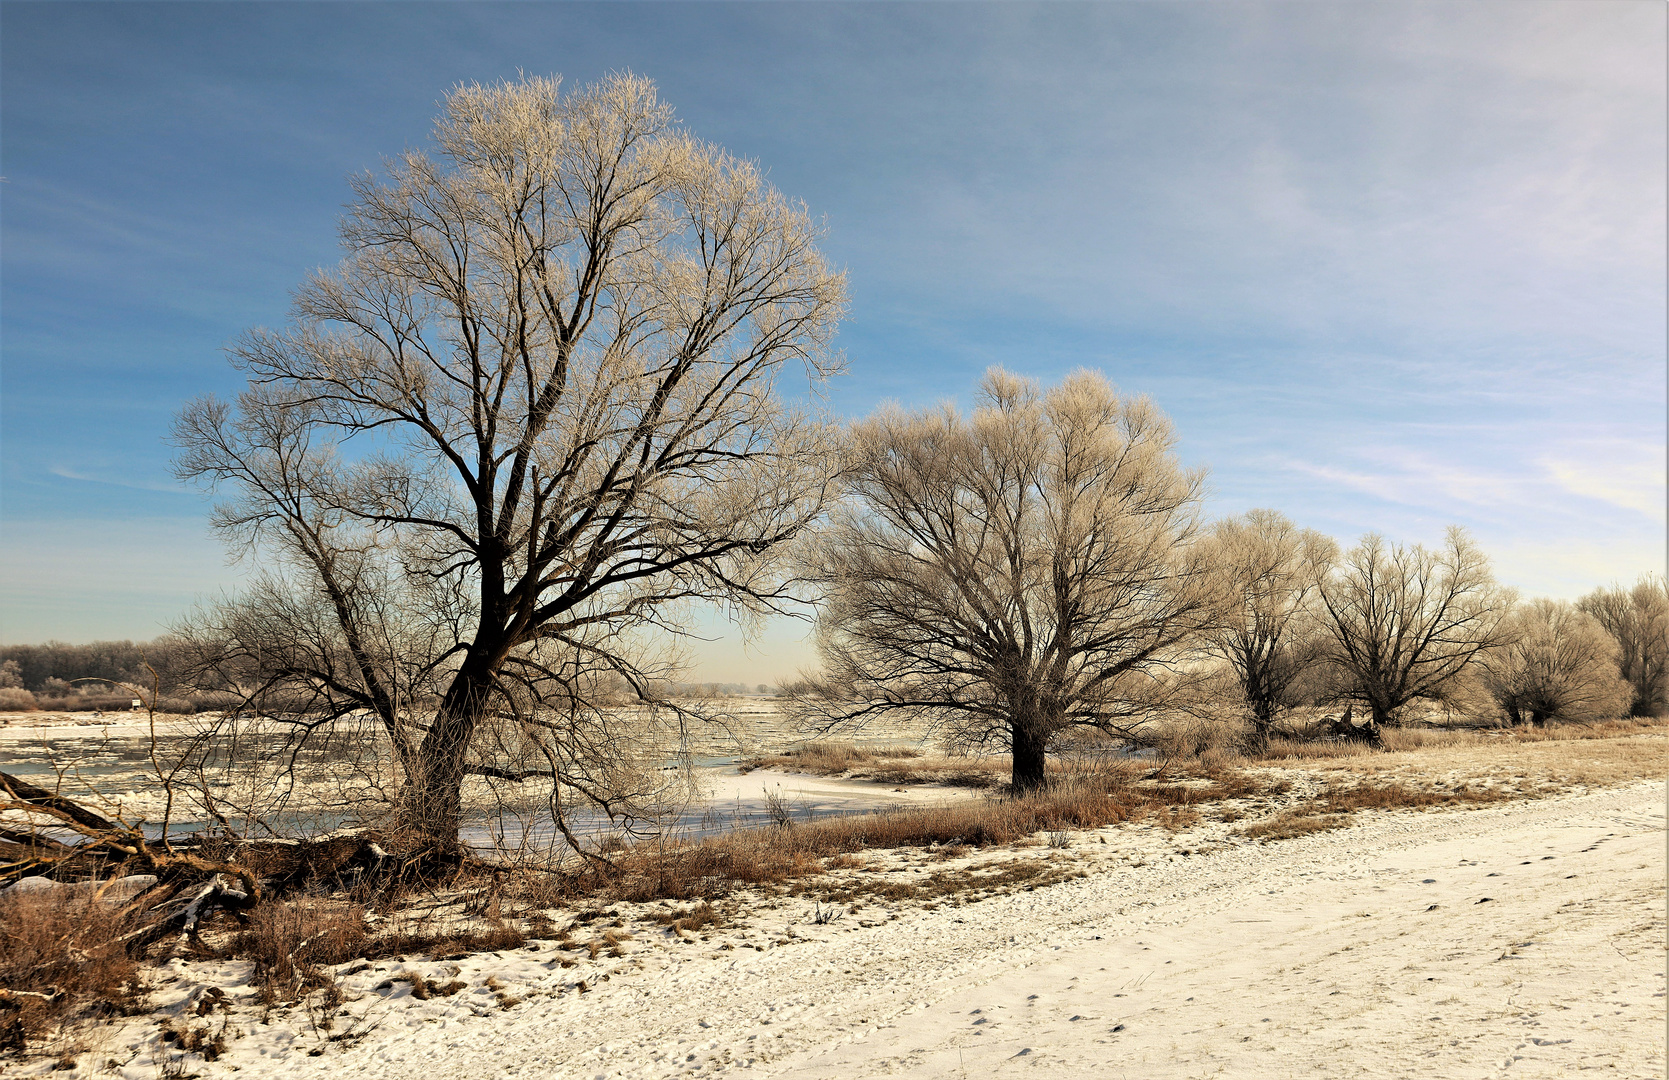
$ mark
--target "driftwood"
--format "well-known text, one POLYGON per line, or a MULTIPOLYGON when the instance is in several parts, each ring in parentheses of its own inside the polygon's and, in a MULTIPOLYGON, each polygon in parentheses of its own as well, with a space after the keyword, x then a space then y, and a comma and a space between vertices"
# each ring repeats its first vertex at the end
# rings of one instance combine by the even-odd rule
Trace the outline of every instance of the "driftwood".
POLYGON ((273 898, 318 888, 356 891, 366 898, 400 886, 431 886, 450 880, 467 865, 486 867, 461 852, 426 849, 395 854, 383 848, 381 835, 368 831, 342 832, 311 839, 255 839, 232 836, 188 836, 164 842, 146 836, 140 823, 113 820, 65 796, 0 771, 0 811, 9 812, 11 823, 0 827, 0 890, 34 876, 73 890, 78 883, 105 882, 91 887, 90 902, 100 902, 115 875, 153 874, 154 882, 125 900, 120 915, 134 927, 117 940, 134 956, 171 937, 198 944, 199 929, 210 915, 223 910, 244 922, 254 907, 273 898))
POLYGON ((1364 742, 1376 746, 1381 745, 1382 741, 1378 727, 1370 717, 1367 722, 1359 726, 1353 722, 1353 707, 1348 706, 1342 715, 1323 717, 1322 737, 1364 742))
MULTIPOLYGON (((24 804, 40 811, 44 811, 68 824, 100 832, 116 831, 120 827, 108 819, 62 796, 6 773, 0 771, 0 792, 6 796, 8 803, 24 804)), ((15 808, 7 804, 6 809, 15 808)))
POLYGON ((140 827, 110 819, 62 795, 0 771, 0 809, 25 817, 28 828, 7 827, 0 839, 0 884, 12 884, 26 877, 45 877, 69 882, 102 878, 117 870, 130 871, 137 866, 155 876, 156 882, 135 896, 124 906, 123 915, 147 921, 120 940, 130 953, 140 953, 159 940, 178 933, 194 938, 203 919, 214 910, 228 910, 240 916, 263 898, 261 880, 246 865, 151 841, 140 827), (43 828, 78 834, 80 843, 69 843, 43 833, 43 828), (194 888, 193 896, 176 910, 168 910, 179 894, 194 888), (223 883, 235 880, 239 889, 223 883))

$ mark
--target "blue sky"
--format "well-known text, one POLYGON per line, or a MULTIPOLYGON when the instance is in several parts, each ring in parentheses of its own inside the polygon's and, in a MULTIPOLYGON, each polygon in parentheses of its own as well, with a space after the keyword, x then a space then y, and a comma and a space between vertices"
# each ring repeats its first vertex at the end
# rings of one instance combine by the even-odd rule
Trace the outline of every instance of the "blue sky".
MULTIPOLYGON (((622 68, 652 77, 691 131, 762 163, 777 186, 827 219, 826 252, 850 273, 851 311, 839 338, 851 366, 829 400, 850 416, 891 397, 911 405, 969 397, 980 372, 995 362, 1048 380, 1086 364, 1155 399, 1176 420, 1186 460, 1211 467, 1214 515, 1266 505, 1348 542, 1371 528, 1400 541, 1436 542, 1449 522, 1467 525, 1493 556, 1498 576, 1529 594, 1567 597, 1665 565, 1665 8, 1656 2, 921 4, 37 4, 6 1, 0 17, 0 641, 151 637, 192 602, 238 581, 206 525, 206 500, 171 481, 164 431, 185 398, 237 388, 221 349, 244 328, 283 323, 290 290, 308 269, 333 262, 346 176, 425 140, 441 94, 457 82, 554 73, 579 83, 622 68)), ((807 660, 799 628, 774 626, 751 648, 710 622, 720 640, 696 649, 703 679, 774 682, 807 660)))

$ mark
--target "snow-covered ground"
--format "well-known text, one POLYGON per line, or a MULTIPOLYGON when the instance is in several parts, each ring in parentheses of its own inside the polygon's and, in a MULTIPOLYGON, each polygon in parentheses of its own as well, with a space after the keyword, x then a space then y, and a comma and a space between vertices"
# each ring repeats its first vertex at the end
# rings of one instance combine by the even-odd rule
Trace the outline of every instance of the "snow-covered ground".
MULTIPOLYGON (((1266 844, 1235 837, 1229 825, 1210 821, 1176 832, 1139 824, 1074 834, 1061 850, 1042 843, 956 854, 915 851, 878 853, 836 875, 854 883, 879 870, 898 880, 1022 869, 1049 883, 972 901, 969 893, 913 902, 867 898, 835 909, 793 896, 735 897, 720 906, 731 922, 682 936, 649 918, 673 905, 616 905, 571 929, 571 940, 448 960, 415 957, 350 965, 340 974, 348 999, 326 1030, 300 1008, 261 1019, 244 964, 174 961, 156 999, 174 1026, 224 1029, 227 1051, 213 1064, 172 1054, 156 1040, 156 1017, 131 1018, 86 1036, 77 1075, 345 1075, 396 1078, 703 1076, 731 1072, 800 1078, 1041 1076, 1048 1077, 1567 1077, 1592 1068, 1617 1077, 1661 1076, 1664 1064, 1664 787, 1650 783, 1466 810, 1361 814, 1352 828, 1266 844), (231 1011, 181 1016, 213 986, 227 994, 231 1011), (416 978, 458 987, 420 1000, 411 990, 416 978), (585 950, 618 920, 613 948, 585 950)), ((15 1073, 45 1071, 52 1062, 36 1058, 15 1073)))

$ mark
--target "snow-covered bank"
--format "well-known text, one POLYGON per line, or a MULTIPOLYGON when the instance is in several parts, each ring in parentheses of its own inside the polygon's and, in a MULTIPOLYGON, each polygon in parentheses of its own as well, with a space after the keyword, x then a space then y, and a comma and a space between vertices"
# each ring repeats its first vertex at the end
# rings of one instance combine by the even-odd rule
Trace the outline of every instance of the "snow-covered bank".
MULTIPOLYGON (((1234 839, 1221 824, 1174 832, 1139 825, 1075 834, 1071 847, 998 849, 953 857, 918 851, 875 854, 869 867, 926 878, 939 869, 1046 864, 1055 883, 965 904, 950 896, 933 908, 875 898, 822 924, 811 901, 788 895, 731 907, 731 925, 680 935, 645 918, 658 906, 615 905, 574 932, 599 941, 616 916, 634 936, 593 954, 547 941, 495 954, 354 964, 342 979, 348 998, 327 1032, 299 1009, 263 1021, 247 990, 247 964, 175 961, 158 998, 178 1026, 225 1028, 227 1049, 216 1063, 189 1062, 203 1076, 348 1073, 367 1077, 662 1077, 736 1072, 797 1077, 980 1076, 1023 1070, 1046 1076, 1352 1076, 1417 1077, 1567 1076, 1589 1067, 1628 1077, 1661 1074, 1663 1016, 1663 786, 1654 783, 1470 810, 1363 814, 1352 828, 1269 844, 1234 839), (214 986, 235 1003, 231 1013, 181 1016, 214 986), (454 989, 414 997, 414 978, 454 989)), ((159 1072, 155 1020, 134 1017, 96 1035, 81 1068, 148 1080, 159 1072)))

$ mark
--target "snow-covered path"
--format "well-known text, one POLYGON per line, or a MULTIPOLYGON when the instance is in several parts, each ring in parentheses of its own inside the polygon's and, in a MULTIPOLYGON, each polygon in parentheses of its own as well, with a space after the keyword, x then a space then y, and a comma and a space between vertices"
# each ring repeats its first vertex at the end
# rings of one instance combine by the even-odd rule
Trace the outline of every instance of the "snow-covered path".
POLYGON ((387 1000, 364 1041, 320 1057, 240 1058, 243 1069, 433 1080, 492 1076, 662 1077, 735 1071, 794 1078, 1032 1074, 1053 1077, 1567 1077, 1589 1068, 1628 1078, 1663 1074, 1664 788, 1657 783, 1467 811, 1366 815, 1354 828, 1271 844, 1239 843, 1202 855, 1165 857, 1144 867, 1099 867, 1087 877, 980 902, 816 926, 795 901, 765 917, 778 946, 720 952, 694 943, 642 949, 580 994, 573 975, 536 953, 506 965, 506 978, 536 991, 511 1010, 451 1007, 442 1016, 387 1000))

